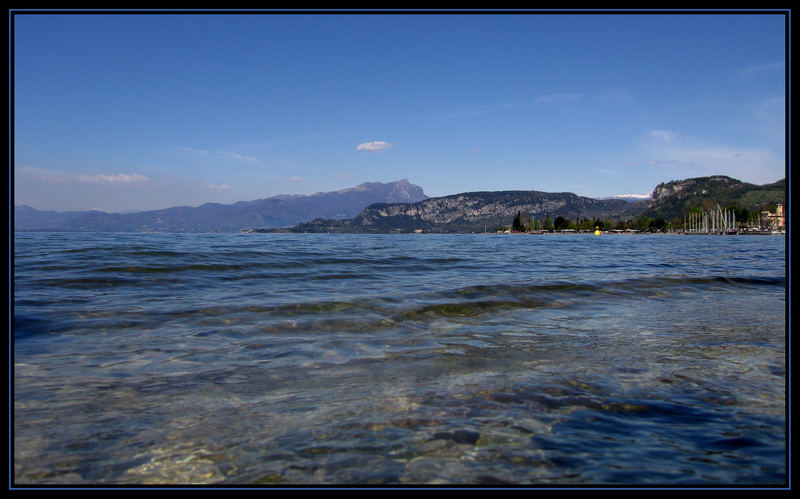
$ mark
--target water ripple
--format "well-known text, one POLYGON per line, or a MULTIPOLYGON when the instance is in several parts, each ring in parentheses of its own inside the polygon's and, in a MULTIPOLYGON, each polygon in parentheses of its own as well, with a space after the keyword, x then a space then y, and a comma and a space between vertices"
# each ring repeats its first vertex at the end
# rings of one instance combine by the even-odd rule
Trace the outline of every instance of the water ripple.
POLYGON ((15 234, 14 289, 14 482, 20 484, 516 484, 595 485, 599 484, 778 485, 786 482, 786 262, 781 238, 587 237, 536 237, 399 235, 49 234, 15 234))

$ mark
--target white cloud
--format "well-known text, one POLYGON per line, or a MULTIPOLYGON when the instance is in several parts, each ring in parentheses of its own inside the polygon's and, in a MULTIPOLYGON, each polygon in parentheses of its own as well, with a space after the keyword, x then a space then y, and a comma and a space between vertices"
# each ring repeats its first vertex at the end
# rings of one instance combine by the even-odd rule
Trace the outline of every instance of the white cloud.
POLYGON ((294 176, 289 179, 292 182, 306 184, 308 181, 305 179, 298 176, 294 176))
POLYGON ((356 149, 359 151, 376 152, 382 152, 388 150, 393 145, 389 143, 384 141, 374 141, 372 142, 366 142, 358 145, 356 149))
POLYGON ((102 174, 92 174, 74 173, 23 166, 19 170, 41 181, 52 183, 95 183, 125 185, 145 185, 150 183, 150 179, 143 175, 135 173, 132 174, 120 173, 112 175, 102 174))

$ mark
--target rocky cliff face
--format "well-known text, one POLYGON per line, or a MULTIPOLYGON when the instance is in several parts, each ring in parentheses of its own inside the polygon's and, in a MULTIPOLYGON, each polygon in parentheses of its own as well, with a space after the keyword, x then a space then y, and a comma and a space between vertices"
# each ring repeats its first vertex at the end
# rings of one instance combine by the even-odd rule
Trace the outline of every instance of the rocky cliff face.
POLYGON ((577 218, 618 218, 625 217, 641 209, 641 205, 620 200, 601 200, 583 197, 570 193, 550 193, 535 191, 502 191, 498 192, 474 192, 427 199, 416 203, 375 204, 368 207, 352 220, 342 221, 319 220, 296 227, 294 231, 373 232, 408 231, 418 229, 441 232, 463 232, 480 231, 510 224, 517 212, 521 212, 535 219, 543 220, 547 217, 563 216, 573 220, 577 218))
POLYGON ((668 220, 682 217, 693 207, 700 207, 704 209, 711 209, 718 204, 723 207, 732 206, 748 209, 756 209, 762 203, 782 203, 785 196, 785 182, 781 181, 761 186, 744 182, 725 176, 718 176, 699 177, 659 184, 654 190, 650 202, 646 207, 642 214, 652 218, 661 217, 668 220))
POLYGON ((424 194, 423 189, 419 186, 412 184, 406 179, 403 179, 398 181, 391 183, 391 187, 384 195, 387 203, 412 203, 428 199, 428 196, 424 194))
POLYGON ((359 215, 361 224, 375 223, 385 217, 405 216, 432 224, 447 224, 457 222, 476 222, 492 220, 506 220, 512 217, 519 211, 537 218, 553 217, 559 215, 569 218, 584 217, 617 217, 629 203, 617 200, 599 200, 577 196, 571 193, 548 193, 533 191, 508 191, 504 192, 489 192, 467 193, 431 199, 413 204, 385 205, 374 205, 369 207, 359 215))
POLYGON ((654 207, 664 203, 665 200, 685 199, 697 195, 707 195, 713 190, 727 189, 736 188, 744 184, 739 181, 726 176, 711 176, 709 177, 700 177, 660 184, 655 188, 651 197, 650 207, 654 207))

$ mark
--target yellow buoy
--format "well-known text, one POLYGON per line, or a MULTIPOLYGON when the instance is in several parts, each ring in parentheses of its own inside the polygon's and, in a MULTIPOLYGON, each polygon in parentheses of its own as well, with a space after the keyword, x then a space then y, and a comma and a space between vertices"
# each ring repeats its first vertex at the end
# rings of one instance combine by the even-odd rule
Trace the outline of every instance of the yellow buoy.
POLYGON ((599 226, 596 226, 596 230, 594 231, 594 235, 598 235, 597 236, 601 235, 601 231, 599 230, 599 226))

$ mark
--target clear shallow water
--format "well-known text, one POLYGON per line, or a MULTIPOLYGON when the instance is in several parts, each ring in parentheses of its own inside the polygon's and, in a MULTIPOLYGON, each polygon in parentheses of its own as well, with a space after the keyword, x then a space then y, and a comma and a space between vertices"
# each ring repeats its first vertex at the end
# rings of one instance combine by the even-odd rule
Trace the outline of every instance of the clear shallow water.
POLYGON ((13 477, 16 484, 74 483, 141 484, 657 484, 764 485, 785 483, 786 281, 784 237, 403 235, 16 233, 14 242, 13 477))

